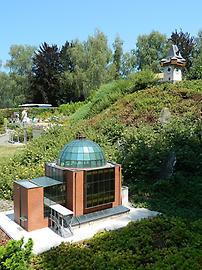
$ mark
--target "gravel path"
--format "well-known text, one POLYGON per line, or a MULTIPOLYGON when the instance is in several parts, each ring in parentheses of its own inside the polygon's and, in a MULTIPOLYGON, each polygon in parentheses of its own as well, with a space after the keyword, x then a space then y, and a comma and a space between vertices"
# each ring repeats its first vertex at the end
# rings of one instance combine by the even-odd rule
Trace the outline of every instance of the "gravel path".
MULTIPOLYGON (((11 201, 4 200, 0 199, 0 212, 9 210, 13 209, 13 202, 11 201)), ((10 239, 0 228, 0 246, 2 245, 6 245, 6 244, 10 239)))
POLYGON ((12 201, 4 200, 0 199, 0 212, 1 212, 13 209, 13 202, 12 201))
POLYGON ((10 239, 0 228, 0 247, 2 245, 6 245, 6 244, 10 239))
POLYGON ((9 145, 9 141, 8 143, 9 138, 9 134, 7 131, 7 133, 0 136, 0 145, 9 145))

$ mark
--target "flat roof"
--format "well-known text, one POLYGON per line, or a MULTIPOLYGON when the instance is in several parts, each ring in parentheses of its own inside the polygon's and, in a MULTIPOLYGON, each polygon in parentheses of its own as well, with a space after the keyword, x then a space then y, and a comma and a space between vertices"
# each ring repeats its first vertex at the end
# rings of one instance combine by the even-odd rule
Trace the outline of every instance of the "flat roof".
POLYGON ((41 104, 29 103, 27 104, 22 104, 18 106, 21 107, 33 107, 44 108, 48 108, 53 106, 50 104, 41 104))
POLYGON ((130 209, 122 205, 121 205, 114 207, 98 211, 87 214, 86 214, 79 216, 74 216, 72 219, 72 226, 74 226, 94 221, 105 218, 112 216, 113 216, 126 213, 130 211, 130 209))
POLYGON ((35 188, 40 187, 34 183, 33 183, 28 180, 16 180, 15 183, 17 183, 19 185, 24 187, 28 189, 33 188, 35 188))
POLYGON ((59 204, 54 204, 56 205, 50 205, 49 207, 59 213, 63 216, 73 215, 73 212, 70 210, 59 204))
POLYGON ((46 176, 42 176, 44 177, 35 178, 30 180, 30 182, 38 186, 45 187, 47 187, 57 185, 62 184, 62 182, 46 176))

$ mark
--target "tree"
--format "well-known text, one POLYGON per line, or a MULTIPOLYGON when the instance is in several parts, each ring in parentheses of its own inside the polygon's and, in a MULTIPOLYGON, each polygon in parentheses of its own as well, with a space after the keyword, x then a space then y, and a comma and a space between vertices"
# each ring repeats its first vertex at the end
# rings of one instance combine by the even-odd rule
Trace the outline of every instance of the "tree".
POLYGON ((60 55, 60 51, 56 44, 51 46, 44 42, 36 53, 33 59, 33 65, 31 74, 30 79, 30 93, 32 101, 38 103, 49 103, 53 105, 53 106, 57 106, 59 102, 58 101, 58 96, 59 78, 63 71, 60 55))
POLYGON ((185 69, 186 72, 189 71, 192 65, 192 61, 195 53, 196 46, 196 42, 195 38, 188 33, 189 32, 184 32, 181 30, 178 32, 176 29, 174 33, 173 31, 169 40, 170 41, 175 45, 177 45, 183 57, 187 62, 185 69))
POLYGON ((117 36, 113 44, 114 51, 113 58, 113 63, 115 67, 115 79, 119 79, 121 74, 121 62, 123 54, 123 42, 120 38, 120 37, 117 36))
POLYGON ((60 90, 59 94, 59 98, 60 104, 69 102, 84 101, 87 96, 88 95, 86 87, 86 80, 85 73, 78 70, 74 72, 64 72, 60 78, 59 89, 60 90))
POLYGON ((60 78, 60 101, 62 102, 77 101, 81 101, 86 99, 90 93, 91 90, 98 88, 101 84, 106 82, 112 79, 113 75, 109 67, 112 62, 112 53, 107 43, 107 39, 105 35, 101 32, 98 29, 93 36, 89 36, 86 42, 80 42, 77 40, 67 43, 62 47, 61 54, 64 72, 60 78))
POLYGON ((66 71, 73 72, 75 69, 75 60, 72 54, 72 50, 76 45, 76 41, 74 42, 75 41, 70 42, 66 41, 64 45, 62 46, 60 54, 62 66, 63 66, 63 70, 66 71))
POLYGON ((36 47, 32 46, 24 45, 12 45, 10 48, 9 54, 10 56, 10 60, 7 61, 5 67, 9 68, 10 72, 11 73, 15 73, 15 74, 23 76, 24 75, 28 75, 31 70, 32 66, 32 58, 33 58, 36 47))
POLYGON ((112 79, 108 68, 112 60, 112 54, 111 50, 108 45, 107 41, 107 37, 101 31, 97 30, 96 31, 94 35, 95 36, 89 36, 87 41, 85 42, 84 43, 85 57, 84 62, 84 69, 86 73, 86 76, 88 80, 88 90, 98 88, 101 84, 106 82, 112 79))
POLYGON ((87 77, 86 72, 89 66, 84 44, 77 40, 75 40, 70 43, 67 41, 61 50, 61 59, 63 67, 63 72, 60 78, 59 85, 60 92, 59 93, 59 99, 60 103, 64 103, 72 101, 79 101, 83 100, 87 97, 88 93, 88 85, 89 85, 87 77))
POLYGON ((152 31, 149 35, 142 35, 138 36, 136 46, 136 50, 135 48, 134 53, 137 59, 137 69, 141 70, 146 69, 150 69, 155 72, 159 72, 160 65, 159 63, 162 58, 166 56, 167 51, 168 47, 166 36, 156 31, 152 31))
POLYGON ((201 29, 198 33, 198 35, 196 39, 196 50, 198 53, 198 55, 201 51, 202 53, 202 31, 201 29))
POLYGON ((123 54, 121 61, 121 75, 122 77, 126 77, 131 73, 133 72, 136 65, 136 56, 131 52, 127 52, 123 54))
POLYGON ((28 87, 28 84, 27 77, 14 74, 7 74, 3 72, 0 72, 0 108, 17 107, 17 106, 25 101, 25 98, 28 87))
POLYGON ((187 75, 187 78, 190 79, 202 79, 202 29, 201 32, 200 30, 196 39, 196 43, 195 56, 192 61, 192 65, 187 75))

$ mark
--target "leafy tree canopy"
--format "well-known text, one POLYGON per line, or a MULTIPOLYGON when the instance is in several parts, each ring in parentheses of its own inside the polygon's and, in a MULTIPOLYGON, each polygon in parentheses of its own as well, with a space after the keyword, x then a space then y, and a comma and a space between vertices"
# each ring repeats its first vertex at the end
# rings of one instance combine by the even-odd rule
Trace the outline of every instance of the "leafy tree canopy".
POLYGON ((159 72, 160 64, 159 66, 159 61, 166 55, 168 47, 166 36, 157 31, 152 31, 150 34, 146 35, 142 35, 138 36, 136 45, 136 49, 134 51, 135 56, 136 54, 137 62, 137 68, 140 70, 146 69, 151 69, 155 72, 159 72))
POLYGON ((31 74, 30 83, 31 97, 34 102, 50 103, 55 106, 58 105, 57 96, 59 81, 59 75, 62 73, 63 69, 60 56, 60 51, 57 45, 48 45, 46 42, 41 45, 39 49, 35 54, 33 61, 33 65, 31 74))
POLYGON ((70 43, 66 42, 66 44, 62 47, 61 52, 61 56, 63 68, 63 73, 60 79, 60 102, 69 101, 81 101, 88 97, 92 89, 96 89, 103 83, 108 81, 112 79, 112 73, 110 73, 110 69, 108 68, 112 60, 112 53, 108 45, 106 36, 101 32, 97 30, 94 35, 88 37, 87 41, 83 42, 76 40, 70 43))
POLYGON ((89 80, 89 87, 90 89, 99 87, 101 84, 111 79, 108 75, 108 71, 107 67, 111 62, 112 58, 112 54, 111 50, 108 45, 107 38, 101 31, 97 30, 96 31, 94 35, 95 36, 89 36, 87 42, 84 42, 85 53, 86 55, 87 68, 86 72, 89 80))
POLYGON ((28 88, 28 82, 27 77, 18 75, 16 74, 7 74, 3 72, 0 72, 0 98, 1 96, 0 103, 0 108, 15 107, 25 101, 26 92, 28 88))
POLYGON ((10 68, 9 76, 1 74, 2 80, 0 84, 1 98, 0 107, 10 106, 12 107, 24 102, 49 103, 55 106, 68 102, 83 101, 95 90, 102 84, 116 79, 128 77, 133 71, 142 70, 151 70, 158 74, 160 68, 159 61, 166 56, 171 41, 178 46, 183 56, 187 61, 186 73, 186 77, 190 79, 198 79, 202 78, 202 32, 199 33, 197 38, 191 37, 189 33, 175 30, 172 34, 170 39, 157 31, 153 31, 149 34, 141 35, 138 37, 135 49, 127 52, 123 52, 123 42, 119 36, 115 38, 112 51, 108 43, 107 37, 103 32, 96 30, 94 34, 88 37, 86 41, 82 42, 78 40, 68 41, 60 48, 56 45, 50 45, 45 42, 41 45, 37 51, 34 46, 22 45, 12 45, 10 48, 10 58, 6 63, 5 67, 10 68))
POLYGON ((198 35, 195 39, 196 45, 195 43, 195 48, 194 57, 193 55, 191 66, 189 70, 186 75, 187 79, 202 79, 202 30, 200 31, 199 31, 198 35))
POLYGON ((74 59, 72 54, 72 50, 75 46, 74 41, 70 42, 66 41, 64 45, 62 46, 60 54, 61 54, 61 60, 63 68, 64 71, 68 71, 73 72, 75 69, 75 59, 74 59))
POLYGON ((5 67, 10 69, 10 73, 14 73, 20 75, 26 75, 31 71, 32 67, 32 58, 36 49, 36 47, 35 46, 23 45, 12 45, 10 48, 9 54, 10 56, 10 60, 7 61, 5 67))
POLYGON ((174 44, 177 45, 182 55, 186 60, 187 62, 185 70, 188 71, 189 71, 192 65, 192 61, 194 56, 196 45, 196 41, 194 37, 190 35, 191 34, 187 32, 183 32, 182 29, 178 32, 176 29, 174 32, 173 31, 169 40, 174 44))
POLYGON ((120 78, 121 68, 121 60, 123 53, 123 41, 119 38, 121 37, 117 36, 113 44, 114 52, 113 58, 113 62, 115 66, 115 79, 116 79, 120 78))

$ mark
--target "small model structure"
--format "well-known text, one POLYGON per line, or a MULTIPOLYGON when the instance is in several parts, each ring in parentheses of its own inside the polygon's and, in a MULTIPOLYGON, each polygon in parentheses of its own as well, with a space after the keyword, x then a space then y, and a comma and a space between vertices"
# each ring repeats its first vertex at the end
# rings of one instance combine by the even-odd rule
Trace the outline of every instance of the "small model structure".
POLYGON ((122 197, 121 193, 122 189, 121 180, 121 165, 106 161, 103 151, 98 144, 80 135, 76 139, 65 145, 59 156, 58 161, 45 164, 45 176, 29 180, 19 180, 14 182, 14 210, 15 222, 28 231, 31 231, 49 226, 58 234, 65 237, 72 233, 71 227, 99 219, 116 215, 129 212, 129 209, 122 205, 122 197))
POLYGON ((177 45, 172 45, 170 48, 169 52, 167 57, 161 60, 160 64, 163 70, 164 76, 162 80, 163 82, 167 81, 174 82, 174 83, 182 80, 182 68, 184 68, 186 64, 186 60, 182 57, 177 45))

